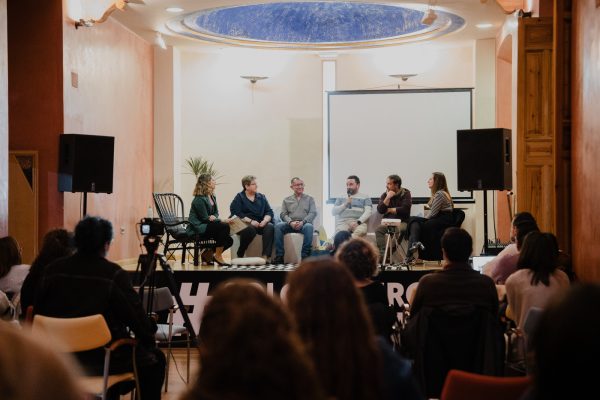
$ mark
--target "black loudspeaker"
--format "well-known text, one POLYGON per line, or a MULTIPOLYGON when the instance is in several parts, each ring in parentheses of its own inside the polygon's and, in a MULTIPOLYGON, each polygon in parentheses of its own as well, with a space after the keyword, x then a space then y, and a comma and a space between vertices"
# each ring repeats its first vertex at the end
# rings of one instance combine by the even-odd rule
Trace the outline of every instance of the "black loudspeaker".
POLYGON ((58 190, 62 192, 79 192, 112 193, 113 187, 114 137, 76 134, 60 134, 58 190))
POLYGON ((492 129, 457 130, 457 174, 459 191, 482 190, 512 190, 511 130, 501 128, 494 128, 492 129))

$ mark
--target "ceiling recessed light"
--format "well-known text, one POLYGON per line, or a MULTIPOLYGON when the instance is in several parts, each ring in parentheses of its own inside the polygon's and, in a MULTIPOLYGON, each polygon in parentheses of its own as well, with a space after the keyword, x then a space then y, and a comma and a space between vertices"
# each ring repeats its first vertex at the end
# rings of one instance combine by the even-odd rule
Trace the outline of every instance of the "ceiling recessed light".
POLYGON ((487 29, 493 27, 493 24, 491 23, 479 23, 481 24, 476 24, 475 26, 480 29, 487 29))
POLYGON ((184 9, 179 7, 170 7, 166 8, 166 11, 172 13, 178 13, 184 11, 184 9))

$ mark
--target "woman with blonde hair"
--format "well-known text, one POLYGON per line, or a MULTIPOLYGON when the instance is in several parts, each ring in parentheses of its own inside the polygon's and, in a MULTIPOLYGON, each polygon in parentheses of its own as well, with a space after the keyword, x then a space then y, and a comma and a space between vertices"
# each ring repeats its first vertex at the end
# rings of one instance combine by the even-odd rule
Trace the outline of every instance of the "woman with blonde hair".
POLYGON ((453 225, 453 203, 452 198, 449 192, 445 175, 440 172, 433 172, 431 177, 427 180, 427 184, 431 192, 431 196, 425 208, 429 210, 425 217, 410 217, 407 229, 409 234, 408 243, 409 241, 408 257, 411 261, 416 250, 423 251, 430 247, 429 252, 433 259, 441 259, 441 250, 440 239, 445 229, 453 225))
POLYGON ((215 194, 216 180, 209 174, 202 174, 198 178, 193 194, 194 198, 192 202, 188 219, 190 223, 187 228, 188 235, 198 235, 201 240, 212 239, 217 243, 213 257, 203 254, 203 262, 215 262, 220 265, 228 265, 222 257, 223 252, 233 244, 233 240, 230 235, 229 223, 229 219, 219 219, 219 212, 215 194))
POLYGON ((307 399, 324 400, 311 363, 288 315, 278 300, 267 293, 260 283, 251 280, 238 279, 221 284, 212 294, 212 298, 204 309, 199 334, 200 370, 189 391, 183 396, 183 400, 276 400, 283 399, 296 400, 307 399))

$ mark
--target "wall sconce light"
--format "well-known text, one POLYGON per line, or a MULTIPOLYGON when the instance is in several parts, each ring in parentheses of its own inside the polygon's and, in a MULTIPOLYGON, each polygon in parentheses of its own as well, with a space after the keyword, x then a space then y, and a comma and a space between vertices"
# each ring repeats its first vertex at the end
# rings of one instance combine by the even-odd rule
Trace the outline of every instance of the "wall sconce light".
POLYGON ((269 78, 265 76, 239 76, 243 79, 249 80, 252 83, 250 84, 255 84, 257 81, 267 79, 269 78))
POLYGON ((75 22, 75 28, 84 27, 91 27, 98 23, 101 23, 106 21, 112 12, 118 9, 123 11, 128 3, 144 4, 144 0, 68 0, 67 5, 67 13, 75 22))
POLYGON ((166 42, 165 41, 161 33, 162 32, 156 32, 156 37, 155 42, 161 49, 166 50, 167 48, 166 42))

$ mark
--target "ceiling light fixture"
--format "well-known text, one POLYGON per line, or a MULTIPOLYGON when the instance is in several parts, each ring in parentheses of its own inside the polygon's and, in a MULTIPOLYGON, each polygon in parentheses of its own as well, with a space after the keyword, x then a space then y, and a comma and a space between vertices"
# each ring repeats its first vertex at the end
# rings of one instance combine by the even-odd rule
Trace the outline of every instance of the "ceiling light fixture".
POLYGON ((162 32, 156 32, 156 37, 155 41, 156 43, 161 49, 166 50, 167 48, 166 42, 165 41, 161 33, 162 32))
POLYGON ((170 13, 178 13, 184 11, 184 9, 180 7, 169 7, 165 9, 165 10, 170 13))
POLYGON ((395 78, 403 80, 401 81, 406 81, 410 78, 415 76, 418 74, 393 74, 391 75, 388 76, 395 78))
POLYGON ((480 24, 476 24, 475 26, 480 29, 488 29, 494 26, 493 25, 492 23, 478 23, 480 24))

